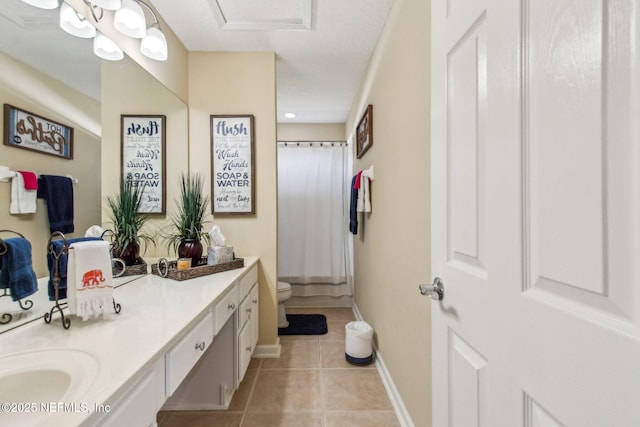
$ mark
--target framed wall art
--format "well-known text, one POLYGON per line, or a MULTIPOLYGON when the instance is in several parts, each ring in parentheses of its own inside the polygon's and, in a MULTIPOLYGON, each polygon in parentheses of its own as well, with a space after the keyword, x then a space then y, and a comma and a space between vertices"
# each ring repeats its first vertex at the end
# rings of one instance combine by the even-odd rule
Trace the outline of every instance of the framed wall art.
POLYGON ((73 142, 74 128, 65 125, 18 108, 8 104, 4 104, 4 145, 22 148, 45 154, 51 155, 68 160, 73 159, 73 142))
POLYGON ((373 128, 372 117, 373 113, 372 111, 373 107, 370 103, 358 124, 356 130, 356 152, 357 158, 362 157, 365 153, 373 144, 373 128))
POLYGON ((255 169, 254 148, 254 115, 210 115, 211 120, 212 190, 212 213, 217 214, 255 214, 255 190, 254 173, 255 169))
POLYGON ((122 179, 132 181, 137 185, 143 186, 143 194, 139 212, 153 214, 164 214, 166 210, 166 132, 165 124, 166 115, 121 115, 121 165, 122 179))

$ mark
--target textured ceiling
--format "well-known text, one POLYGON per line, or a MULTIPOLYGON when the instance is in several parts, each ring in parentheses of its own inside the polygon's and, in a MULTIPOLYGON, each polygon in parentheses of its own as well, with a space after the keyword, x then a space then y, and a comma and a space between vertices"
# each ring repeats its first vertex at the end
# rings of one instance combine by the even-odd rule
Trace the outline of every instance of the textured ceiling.
MULTIPOLYGON (((272 51, 276 52, 277 98, 278 122, 311 123, 341 123, 346 121, 348 113, 388 14, 393 0, 193 0, 187 1, 165 0, 149 0, 189 51, 272 51), (289 111, 297 113, 297 118, 293 120, 284 119, 282 114, 289 111)), ((100 90, 99 75, 99 60, 91 54, 91 41, 74 38, 57 27, 58 11, 41 10, 27 5, 20 0, 0 0, 0 50, 98 99, 100 90)))

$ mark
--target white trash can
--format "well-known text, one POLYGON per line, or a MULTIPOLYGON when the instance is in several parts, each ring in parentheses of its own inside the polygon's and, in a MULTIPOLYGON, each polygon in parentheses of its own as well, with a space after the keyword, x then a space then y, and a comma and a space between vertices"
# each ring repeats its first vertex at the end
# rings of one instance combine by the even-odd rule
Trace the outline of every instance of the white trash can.
POLYGON ((346 324, 345 329, 346 334, 345 339, 345 357, 348 362, 355 365, 365 365, 371 363, 373 360, 372 347, 372 341, 373 329, 369 324, 363 321, 354 321, 346 324))

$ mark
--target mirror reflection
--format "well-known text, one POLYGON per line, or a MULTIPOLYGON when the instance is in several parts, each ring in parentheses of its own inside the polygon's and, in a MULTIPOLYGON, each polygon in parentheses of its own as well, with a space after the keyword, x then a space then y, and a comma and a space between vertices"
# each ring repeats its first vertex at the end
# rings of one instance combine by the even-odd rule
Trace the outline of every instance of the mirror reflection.
MULTIPOLYGON (((166 113, 168 137, 188 134, 186 105, 127 56, 120 62, 102 61, 93 54, 91 41, 71 36, 60 29, 58 22, 59 10, 43 10, 28 5, 20 0, 8 0, 0 3, 0 65, 4 72, 0 76, 0 100, 2 104, 9 104, 73 128, 73 158, 64 159, 0 143, 0 165, 10 169, 31 171, 37 175, 46 174, 74 177, 74 232, 65 235, 71 238, 82 237, 92 225, 111 226, 105 208, 104 197, 117 192, 119 185, 120 157, 119 123, 121 114, 166 113), (127 88, 130 98, 119 94, 120 102, 103 104, 102 89, 113 94, 122 92, 124 84, 130 80, 146 91, 145 96, 138 96, 127 88), (113 76, 105 82, 100 78, 103 68, 113 76), (110 136, 105 137, 103 127, 109 127, 110 136), (103 117, 108 117, 107 124, 103 123, 103 117)), ((41 318, 54 304, 48 297, 47 245, 51 234, 46 201, 37 198, 36 213, 13 215, 8 212, 12 195, 11 180, 0 182, 0 228, 19 232, 31 243, 33 267, 38 279, 38 291, 27 299, 34 305, 26 310, 17 302, 0 289, 0 333, 41 318), (3 314, 12 315, 8 323, 3 314)), ((187 169, 187 157, 179 155, 167 160, 167 184, 174 182, 170 174, 187 169)), ((150 225, 152 234, 161 228, 166 217, 153 217, 150 225)), ((136 275, 114 279, 114 286, 126 284, 142 276, 136 275)), ((143 258, 155 256, 160 249, 150 247, 143 258)), ((166 197, 173 197, 173 191, 169 186, 166 197)), ((2 233, 0 239, 11 237, 2 233)))

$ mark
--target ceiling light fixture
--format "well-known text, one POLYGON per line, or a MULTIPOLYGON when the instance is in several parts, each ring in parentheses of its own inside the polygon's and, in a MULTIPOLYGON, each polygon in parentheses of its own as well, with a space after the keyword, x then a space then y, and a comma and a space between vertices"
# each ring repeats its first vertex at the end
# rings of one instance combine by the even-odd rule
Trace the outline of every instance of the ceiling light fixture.
MULTIPOLYGON (((154 10, 145 2, 141 0, 82 0, 90 9, 93 19, 96 23, 101 22, 104 16, 104 10, 115 10, 113 24, 119 32, 130 37, 141 39, 140 50, 143 55, 153 60, 164 61, 168 58, 168 46, 166 38, 161 30, 158 18, 154 10), (145 13, 143 6, 153 15, 153 22, 148 28, 145 13)), ((94 53, 102 58, 110 60, 118 60, 124 57, 122 50, 111 40, 96 30, 95 26, 64 1, 60 10, 60 27, 65 31, 75 36, 85 38, 94 38, 94 53)), ((28 4, 41 8, 54 9, 59 6, 59 0, 22 0, 28 4)))
POLYGON ((116 10, 114 18, 114 27, 123 34, 133 38, 141 39, 145 37, 147 27, 144 12, 140 4, 134 0, 123 0, 120 8, 116 10))
POLYGON ((168 50, 166 38, 160 29, 158 23, 154 23, 147 31, 145 38, 141 42, 141 53, 152 59, 160 61, 165 61, 168 57, 168 50))
MULTIPOLYGON (((118 10, 121 6, 122 1, 120 0, 92 0, 91 3, 97 7, 107 10, 118 10)), ((87 3, 87 1, 84 2, 87 3)))
POLYGON ((80 15, 70 6, 66 3, 62 3, 60 11, 60 27, 69 34, 82 38, 92 38, 96 36, 96 28, 86 19, 80 15))
POLYGON ((97 33, 93 40, 93 44, 94 54, 106 60, 115 61, 123 59, 124 55, 123 51, 110 39, 101 32, 97 32, 97 33))
POLYGON ((32 6, 44 9, 56 9, 59 5, 59 1, 57 0, 24 0, 22 1, 32 6))

